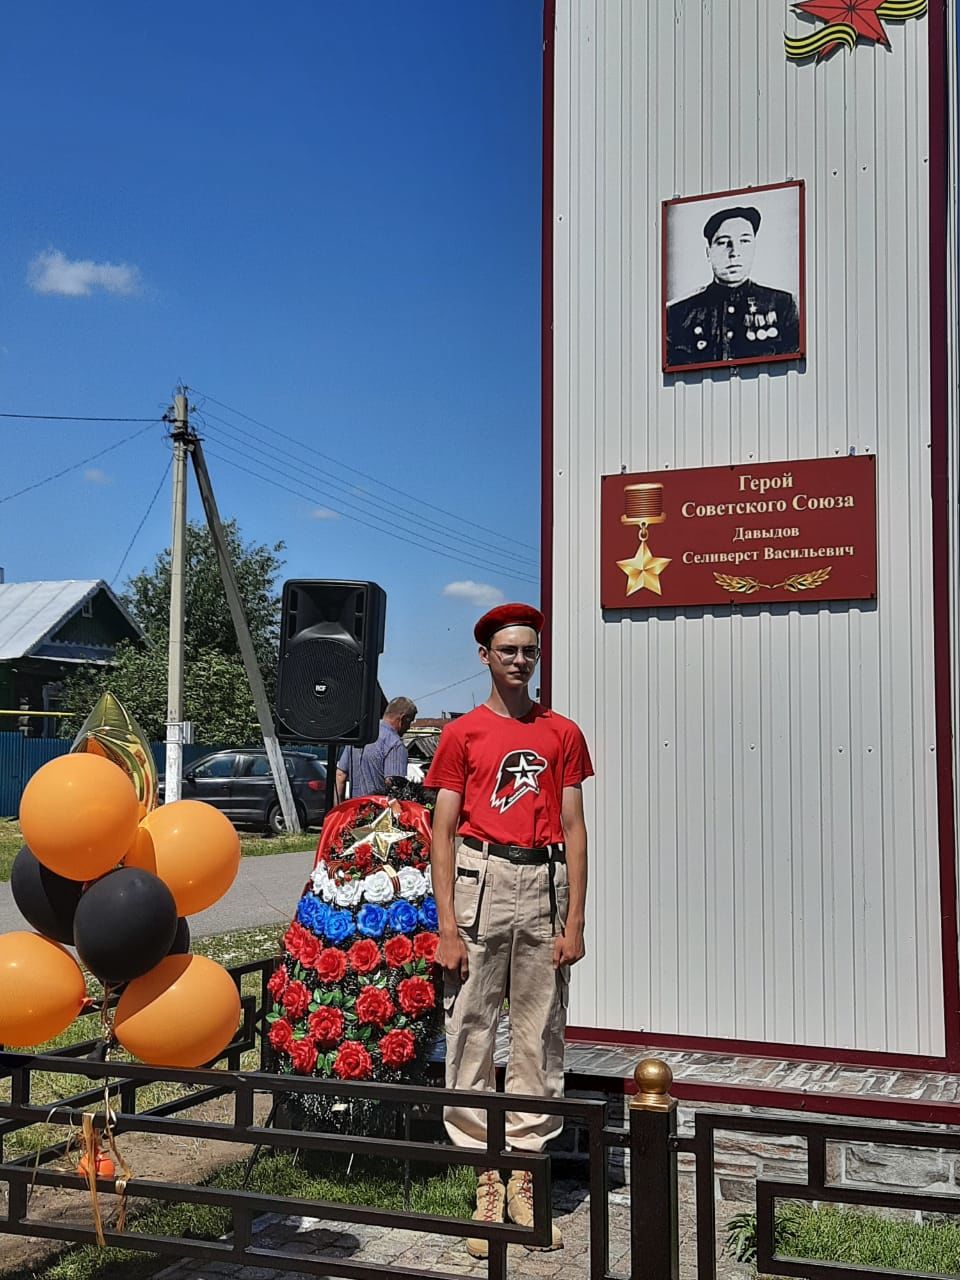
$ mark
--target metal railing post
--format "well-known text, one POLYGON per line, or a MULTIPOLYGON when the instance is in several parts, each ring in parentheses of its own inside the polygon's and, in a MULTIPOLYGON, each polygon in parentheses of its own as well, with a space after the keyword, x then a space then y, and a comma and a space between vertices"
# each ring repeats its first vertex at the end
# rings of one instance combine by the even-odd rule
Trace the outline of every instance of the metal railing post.
POLYGON ((634 1073, 637 1091, 630 1100, 629 1113, 631 1269, 630 1280, 679 1280, 677 1157, 672 1142, 676 1129, 676 1101, 668 1094, 673 1077, 669 1065, 651 1057, 640 1062, 634 1073))

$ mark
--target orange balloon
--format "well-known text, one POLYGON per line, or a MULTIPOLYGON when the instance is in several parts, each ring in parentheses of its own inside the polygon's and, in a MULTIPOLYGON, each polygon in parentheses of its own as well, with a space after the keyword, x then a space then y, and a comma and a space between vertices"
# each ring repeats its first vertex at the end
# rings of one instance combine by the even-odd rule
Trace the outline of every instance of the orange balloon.
POLYGON ((149 871, 164 881, 173 894, 179 916, 192 915, 209 907, 226 893, 236 877, 240 861, 239 836, 230 821, 218 810, 200 801, 182 800, 159 807, 147 815, 139 826, 133 845, 124 859, 125 865, 149 871))
POLYGON ((113 1033, 126 1050, 150 1065, 192 1068, 202 1066, 217 1057, 233 1038, 238 1026, 241 1006, 239 993, 231 977, 222 966, 205 957, 188 954, 167 956, 147 974, 128 983, 117 1006, 113 1033))
POLYGON ((33 1046, 59 1035, 81 1011, 86 995, 84 980, 80 969, 73 957, 60 945, 35 933, 20 931, 0 935, 0 1044, 18 1048, 33 1046))
POLYGON ((24 841, 43 865, 65 878, 81 881, 97 878, 119 863, 136 835, 139 802, 129 776, 114 763, 94 754, 67 754, 47 762, 31 777, 21 797, 20 820, 24 841))

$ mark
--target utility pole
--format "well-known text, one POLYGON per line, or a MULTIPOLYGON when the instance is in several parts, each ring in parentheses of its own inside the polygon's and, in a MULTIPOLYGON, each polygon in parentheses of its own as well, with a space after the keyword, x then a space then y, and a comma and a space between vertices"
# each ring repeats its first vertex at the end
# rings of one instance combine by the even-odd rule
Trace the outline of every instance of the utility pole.
POLYGON ((176 394, 169 420, 172 426, 171 435, 174 446, 172 515, 171 567, 166 735, 165 804, 181 799, 183 747, 184 621, 186 534, 186 466, 187 454, 192 442, 189 426, 187 396, 181 391, 176 394))
POLYGON ((299 833, 301 828, 287 772, 275 730, 273 717, 247 623, 230 556, 200 441, 194 435, 191 440, 191 455, 198 486, 218 560, 220 571, 263 738, 286 829, 289 833, 299 833))

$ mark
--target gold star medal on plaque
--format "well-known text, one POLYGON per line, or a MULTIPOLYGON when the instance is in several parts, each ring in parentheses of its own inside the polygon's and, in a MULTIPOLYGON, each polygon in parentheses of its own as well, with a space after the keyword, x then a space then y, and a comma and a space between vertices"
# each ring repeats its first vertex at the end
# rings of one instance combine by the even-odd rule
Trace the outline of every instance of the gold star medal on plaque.
POLYGON ((639 546, 633 558, 617 561, 618 566, 627 576, 626 592, 627 597, 643 589, 661 595, 660 575, 670 563, 670 559, 653 555, 648 545, 649 526, 663 523, 666 518, 663 508, 663 485, 658 483, 627 485, 624 490, 624 513, 621 517, 621 524, 639 527, 639 546))

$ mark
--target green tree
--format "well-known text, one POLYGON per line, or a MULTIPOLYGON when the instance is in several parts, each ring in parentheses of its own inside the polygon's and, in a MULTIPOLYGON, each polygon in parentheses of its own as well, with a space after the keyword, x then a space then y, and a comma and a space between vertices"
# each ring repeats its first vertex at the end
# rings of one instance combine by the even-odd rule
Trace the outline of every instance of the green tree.
MULTIPOLYGON (((205 524, 189 522, 186 537, 185 602, 185 646, 187 659, 208 648, 224 654, 239 655, 239 647, 224 592, 212 539, 205 524)), ((280 604, 276 583, 282 568, 283 541, 271 546, 243 541, 236 520, 230 520, 223 527, 258 662, 265 677, 272 673, 276 661, 280 604)), ((157 556, 152 567, 129 580, 123 593, 123 600, 152 643, 168 645, 171 552, 168 548, 157 556)))
MULTIPOLYGON (((209 533, 205 527, 191 522, 187 535, 184 707, 185 718, 193 722, 195 740, 206 744, 241 745, 257 740, 260 732, 209 533)), ((99 697, 107 688, 118 696, 152 740, 164 739, 166 715, 170 551, 166 550, 157 556, 152 567, 129 580, 122 598, 148 637, 146 645, 121 644, 109 669, 85 668, 65 682, 61 697, 62 709, 72 715, 66 731, 78 726, 99 697)), ((272 546, 244 542, 234 520, 224 527, 260 668, 270 695, 274 689, 279 617, 277 582, 282 566, 283 542, 272 546)))

